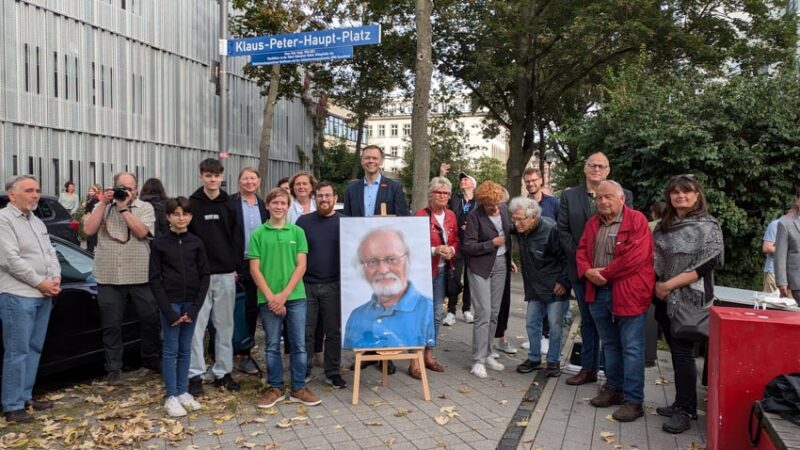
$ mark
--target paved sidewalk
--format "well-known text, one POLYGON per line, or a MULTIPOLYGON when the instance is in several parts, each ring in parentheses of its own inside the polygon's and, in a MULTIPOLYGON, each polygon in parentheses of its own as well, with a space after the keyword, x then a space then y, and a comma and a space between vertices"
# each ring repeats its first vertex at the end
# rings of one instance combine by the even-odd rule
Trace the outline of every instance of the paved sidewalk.
MULTIPOLYGON (((490 376, 482 381, 469 373, 473 326, 464 323, 459 312, 455 326, 441 328, 440 344, 434 353, 447 370, 443 373, 428 372, 432 398, 430 402, 423 401, 421 383, 406 375, 407 363, 399 362, 397 374, 389 377, 389 387, 380 387, 380 372, 371 366, 362 372, 362 387, 358 406, 351 405, 353 376, 349 370, 342 371, 349 388, 335 391, 323 384, 321 368, 313 368, 314 379, 308 386, 323 399, 321 406, 309 407, 284 402, 269 410, 259 410, 254 406, 262 383, 256 377, 238 373, 234 377, 243 384, 240 393, 227 393, 206 385, 206 396, 200 399, 205 408, 180 420, 168 419, 163 412, 163 386, 160 378, 147 370, 126 374, 129 386, 115 389, 100 382, 75 386, 49 395, 57 404, 55 409, 41 416, 34 425, 3 426, 0 449, 25 438, 30 446, 44 448, 87 448, 113 447, 154 449, 163 448, 202 449, 263 448, 325 448, 348 449, 371 448, 418 448, 493 449, 497 447, 522 399, 532 382, 534 376, 517 374, 514 368, 526 358, 523 350, 513 356, 502 354, 499 361, 507 367, 503 372, 488 371, 490 376), (278 423, 293 418, 292 426, 281 428, 278 423)), ((522 300, 521 279, 515 274, 512 290, 512 305, 507 336, 516 348, 524 341, 525 304, 522 300)), ((263 337, 260 333, 255 356, 263 363, 263 337)), ((342 366, 349 366, 353 357, 352 352, 344 352, 342 366)), ((518 437, 524 431, 524 427, 516 427, 518 437)))

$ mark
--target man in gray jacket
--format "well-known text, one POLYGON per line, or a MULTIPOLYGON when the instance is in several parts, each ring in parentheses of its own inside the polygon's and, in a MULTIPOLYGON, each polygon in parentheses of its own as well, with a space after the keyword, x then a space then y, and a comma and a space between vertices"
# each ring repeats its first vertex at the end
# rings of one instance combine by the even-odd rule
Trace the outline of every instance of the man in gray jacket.
POLYGON ((26 410, 26 406, 36 410, 48 409, 52 406, 52 402, 32 400, 32 391, 47 330, 52 304, 51 298, 60 292, 60 266, 45 225, 33 212, 37 207, 41 192, 38 181, 34 177, 25 175, 13 179, 4 186, 10 203, 0 211, 0 306, 0 318, 3 324, 2 408, 7 422, 30 422, 34 418, 26 410))
POLYGON ((795 201, 792 212, 781 218, 778 224, 777 233, 775 244, 774 265, 776 282, 782 297, 793 296, 796 301, 800 302, 800 186, 795 191, 795 201))

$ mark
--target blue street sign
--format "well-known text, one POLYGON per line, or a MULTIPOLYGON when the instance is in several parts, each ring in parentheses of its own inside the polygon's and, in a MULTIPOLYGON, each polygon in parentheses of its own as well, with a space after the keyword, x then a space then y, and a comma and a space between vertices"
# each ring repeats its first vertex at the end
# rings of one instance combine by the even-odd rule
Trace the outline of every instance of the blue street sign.
POLYGON ((222 46, 221 51, 227 50, 227 56, 240 56, 262 54, 311 49, 317 49, 378 44, 381 42, 381 26, 376 24, 357 27, 334 29, 311 32, 227 40, 227 47, 222 46))
POLYGON ((353 54, 353 47, 333 47, 335 48, 318 49, 294 50, 275 53, 251 55, 250 59, 250 63, 255 66, 260 66, 278 64, 285 64, 302 63, 340 59, 351 58, 353 54))

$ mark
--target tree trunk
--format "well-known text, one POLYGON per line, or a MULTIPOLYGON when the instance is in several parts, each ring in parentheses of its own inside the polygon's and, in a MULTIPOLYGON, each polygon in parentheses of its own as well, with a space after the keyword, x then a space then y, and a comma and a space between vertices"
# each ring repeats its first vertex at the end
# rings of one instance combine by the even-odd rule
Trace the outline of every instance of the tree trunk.
POLYGON ((262 127, 259 145, 259 164, 258 168, 261 179, 261 191, 262 195, 267 193, 272 182, 269 178, 269 160, 272 131, 272 121, 279 91, 280 76, 281 66, 276 64, 271 66, 271 72, 267 99, 264 106, 262 127))
MULTIPOLYGON (((506 188, 512 197, 522 194, 522 173, 530 157, 525 158, 525 147, 524 142, 531 119, 532 112, 529 104, 531 91, 532 70, 533 62, 527 60, 519 61, 515 69, 515 92, 512 113, 510 119, 510 151, 507 163, 507 181, 506 188)), ((515 43, 517 55, 531 55, 531 39, 532 31, 526 28, 524 32, 519 32, 515 43)), ((534 1, 530 0, 522 9, 523 23, 530 23, 534 15, 534 1)), ((527 149, 529 155, 532 149, 527 149)))
POLYGON ((545 124, 539 123, 537 127, 539 141, 538 145, 539 159, 539 165, 540 175, 543 179, 543 186, 546 181, 544 179, 546 174, 548 178, 549 181, 549 174, 547 174, 545 170, 546 160, 546 150, 547 150, 545 138, 545 124))
POLYGON ((424 207, 428 204, 427 189, 430 173, 430 154, 428 128, 429 99, 432 73, 432 29, 431 18, 433 5, 431 0, 416 0, 415 19, 417 38, 417 57, 415 67, 415 85, 412 118, 412 149, 414 161, 412 184, 412 210, 416 210, 424 207))
POLYGON ((355 146, 354 157, 354 161, 350 175, 350 179, 355 180, 358 176, 359 169, 361 168, 360 160, 362 144, 363 140, 363 131, 365 122, 367 117, 360 114, 357 118, 357 137, 355 146))

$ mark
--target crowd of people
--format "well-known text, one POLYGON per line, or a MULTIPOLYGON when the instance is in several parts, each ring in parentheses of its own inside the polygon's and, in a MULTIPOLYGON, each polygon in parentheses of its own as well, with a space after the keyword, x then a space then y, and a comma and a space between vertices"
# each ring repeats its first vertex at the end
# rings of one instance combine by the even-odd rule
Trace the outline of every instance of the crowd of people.
MULTIPOLYGON (((336 390, 347 386, 341 375, 342 324, 339 243, 341 217, 410 216, 401 184, 382 175, 383 149, 370 144, 360 154, 364 177, 347 186, 341 213, 335 186, 304 171, 282 180, 262 198, 257 194, 262 181, 256 168, 243 168, 238 177, 238 191, 231 196, 221 188, 225 169, 218 159, 205 159, 198 168, 201 185, 191 196, 168 198, 159 180, 149 180, 140 188, 134 174, 118 173, 111 187, 92 186, 82 221, 93 255, 105 350, 106 383, 123 385, 122 319, 128 303, 133 303, 139 319, 143 366, 162 373, 166 390, 165 413, 177 418, 199 408, 204 382, 233 392, 240 389, 232 373, 262 374, 248 347, 234 345, 236 291, 245 295, 244 321, 250 340, 254 339, 259 315, 265 336, 266 390, 255 404, 268 409, 285 398, 313 407, 322 401, 308 386, 314 355, 321 353, 325 382, 336 390), (290 382, 285 387, 281 341, 289 358, 290 382), (214 330, 206 348, 207 331, 214 330)), ((424 350, 425 369, 442 372, 447 369, 434 357, 440 326, 453 326, 460 298, 463 320, 474 327, 470 374, 485 379, 488 370, 503 371, 497 351, 518 352, 505 338, 510 305, 510 272, 521 271, 526 303, 527 358, 515 370, 524 374, 543 369, 548 377, 560 377, 563 327, 571 321, 570 293, 574 293, 581 319, 581 371, 565 380, 570 386, 597 382, 601 362, 606 380, 590 403, 599 408, 618 406, 612 415, 617 421, 633 421, 643 415, 647 315, 652 310, 670 347, 675 371, 676 398, 656 411, 667 418, 662 429, 675 434, 688 430, 697 413, 695 350, 705 340, 682 329, 683 317, 713 301, 713 271, 722 262, 723 238, 718 222, 710 215, 702 185, 691 175, 676 175, 665 185, 663 202, 652 209, 660 220, 651 222, 632 206, 632 193, 608 177, 612 168, 605 154, 591 153, 584 164, 585 182, 564 191, 559 199, 544 192, 541 172, 527 168, 522 176, 528 195, 511 198, 499 184, 459 173, 459 192, 453 193, 446 163, 428 185, 428 205, 413 214, 429 218, 433 308, 418 314, 433 318, 432 336, 424 350), (513 239, 518 243, 520 267, 512 259, 513 239)), ((10 206, 0 211, 0 311, 5 349, 1 401, 7 421, 30 422, 33 412, 53 406, 31 396, 54 295, 60 291, 59 264, 43 223, 33 215, 41 192, 36 178, 22 175, 7 183, 10 206)), ((377 315, 389 318, 415 289, 407 282, 398 288, 408 244, 384 229, 366 236, 358 251, 364 277, 373 287, 377 315)), ((774 277, 769 287, 799 298, 800 190, 792 210, 769 227, 764 239, 764 253, 774 254, 774 277)), ((412 360, 407 375, 419 379, 422 368, 412 360)), ((70 183, 64 201, 79 203, 70 183)))

